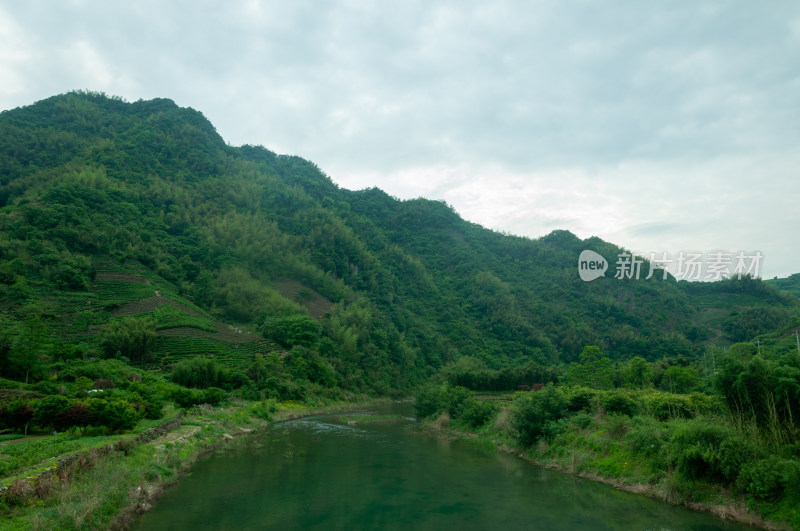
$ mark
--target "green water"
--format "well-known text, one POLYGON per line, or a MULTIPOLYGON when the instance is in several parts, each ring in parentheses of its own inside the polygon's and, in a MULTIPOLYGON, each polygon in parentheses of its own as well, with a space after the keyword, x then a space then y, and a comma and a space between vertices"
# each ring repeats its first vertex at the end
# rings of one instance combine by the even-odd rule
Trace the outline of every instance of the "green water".
POLYGON ((557 530, 604 529, 613 530, 702 530, 747 528, 574 477, 543 469, 508 454, 486 450, 466 442, 438 440, 417 433, 412 419, 394 423, 364 423, 349 425, 336 416, 321 416, 284 423, 236 450, 215 454, 197 464, 190 475, 168 491, 155 508, 141 517, 139 530, 306 530, 413 529, 436 530, 505 530, 528 529, 557 530))

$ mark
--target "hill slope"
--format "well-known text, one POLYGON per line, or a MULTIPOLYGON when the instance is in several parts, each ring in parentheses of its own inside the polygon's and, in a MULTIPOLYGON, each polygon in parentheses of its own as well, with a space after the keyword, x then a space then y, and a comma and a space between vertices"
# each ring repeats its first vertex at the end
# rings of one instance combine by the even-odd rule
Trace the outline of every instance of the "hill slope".
POLYGON ((172 324, 158 328, 156 347, 138 362, 167 367, 181 355, 213 354, 228 364, 246 366, 254 355, 292 349, 293 376, 350 389, 382 392, 413 387, 446 364, 468 355, 492 369, 533 364, 553 365, 574 360, 585 345, 597 345, 616 359, 699 355, 708 344, 727 344, 797 323, 798 299, 754 279, 732 280, 701 286, 660 279, 582 281, 577 274, 578 254, 588 248, 610 258, 623 250, 597 238, 582 240, 563 230, 538 239, 503 235, 462 220, 446 203, 421 199, 400 201, 377 189, 350 191, 338 187, 312 163, 293 156, 277 155, 260 146, 229 147, 202 114, 164 99, 130 103, 93 93, 69 93, 0 114, 0 297, 3 307, 5 355, 0 360, 0 374, 20 377, 21 366, 7 357, 27 318, 40 316, 51 358, 66 350, 83 357, 103 354, 102 333, 125 314, 125 305, 139 301, 141 312, 128 313, 172 324), (151 298, 161 296, 173 310, 166 311, 151 298), (240 330, 247 342, 224 330, 240 330), (261 332, 273 342, 256 340, 261 332))

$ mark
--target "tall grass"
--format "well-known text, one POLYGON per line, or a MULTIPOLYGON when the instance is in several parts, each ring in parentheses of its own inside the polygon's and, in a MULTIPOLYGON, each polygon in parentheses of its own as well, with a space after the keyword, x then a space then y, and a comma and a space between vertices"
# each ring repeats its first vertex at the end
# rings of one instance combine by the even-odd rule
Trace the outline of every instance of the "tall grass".
POLYGON ((95 455, 92 462, 75 462, 60 473, 59 477, 49 476, 38 482, 19 481, 12 484, 12 497, 0 504, 1 529, 109 529, 124 514, 130 519, 137 509, 144 508, 157 496, 163 486, 173 481, 201 455, 225 440, 224 433, 244 433, 264 424, 263 420, 253 417, 246 404, 226 411, 197 407, 196 416, 188 421, 193 426, 200 425, 199 429, 172 432, 158 439, 136 446, 126 447, 125 452, 120 451, 102 455, 95 455))
POLYGON ((730 421, 738 432, 749 439, 756 441, 769 453, 780 453, 785 446, 800 443, 800 431, 791 416, 791 408, 787 407, 788 419, 781 418, 772 392, 765 392, 765 399, 767 412, 765 418, 759 420, 752 408, 736 407, 730 413, 730 421))

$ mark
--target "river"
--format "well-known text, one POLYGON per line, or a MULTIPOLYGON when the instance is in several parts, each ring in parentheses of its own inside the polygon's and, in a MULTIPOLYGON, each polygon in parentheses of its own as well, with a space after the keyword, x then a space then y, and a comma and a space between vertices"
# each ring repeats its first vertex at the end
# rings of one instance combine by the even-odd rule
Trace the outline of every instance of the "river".
MULTIPOLYGON (((221 451, 199 461, 188 476, 167 491, 155 507, 138 519, 138 530, 363 530, 528 530, 743 530, 747 527, 615 489, 605 485, 544 469, 511 455, 482 448, 471 442, 442 440, 419 434, 412 417, 393 422, 362 422, 350 424, 339 415, 319 416, 282 423, 233 450, 221 451)), ((410 415, 407 405, 400 405, 400 411, 410 415)), ((376 412, 359 412, 368 417, 376 412)))

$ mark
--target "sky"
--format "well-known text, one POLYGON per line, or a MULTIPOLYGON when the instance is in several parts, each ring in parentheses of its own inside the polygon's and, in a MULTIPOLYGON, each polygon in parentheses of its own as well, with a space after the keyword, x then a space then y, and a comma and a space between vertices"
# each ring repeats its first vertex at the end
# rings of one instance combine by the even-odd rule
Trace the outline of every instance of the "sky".
POLYGON ((100 91, 132 101, 162 97, 201 111, 230 145, 255 144, 312 161, 338 185, 350 189, 377 187, 400 199, 423 197, 447 201, 464 219, 504 232, 536 238, 563 228, 584 239, 594 235, 643 254, 761 254, 758 275, 769 278, 800 272, 800 16, 800 1, 610 0, 444 1, 150 1, 0 1, 0 110, 10 109, 75 89, 100 91))

